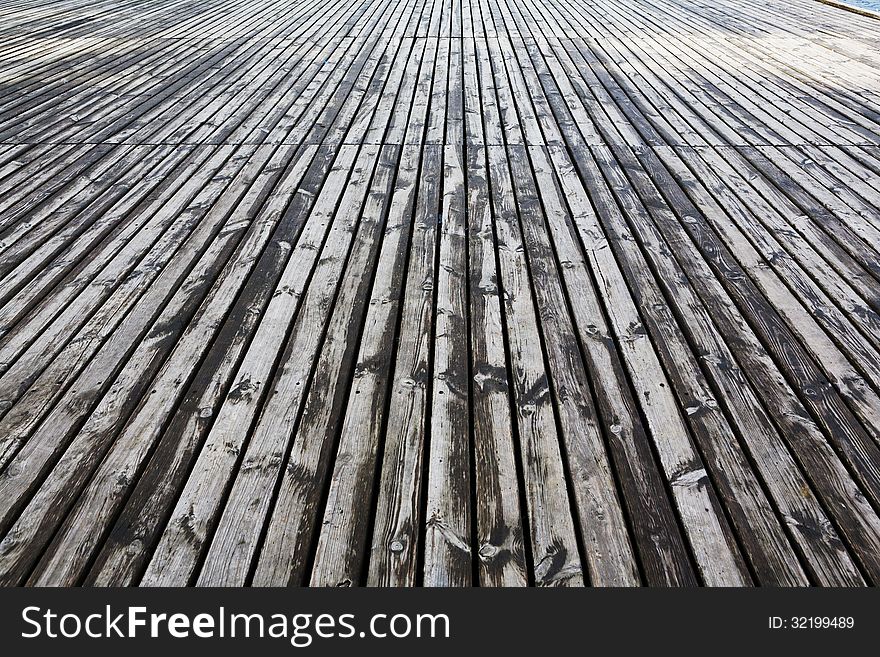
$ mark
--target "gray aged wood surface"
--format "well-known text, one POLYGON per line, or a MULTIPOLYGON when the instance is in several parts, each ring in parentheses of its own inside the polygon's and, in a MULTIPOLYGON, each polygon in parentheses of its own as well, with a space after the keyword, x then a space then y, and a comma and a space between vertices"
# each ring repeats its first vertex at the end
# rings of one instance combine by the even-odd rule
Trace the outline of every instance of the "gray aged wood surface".
POLYGON ((1 0, 0 28, 0 585, 859 585, 880 583, 880 21, 807 0, 205 0, 1 0))

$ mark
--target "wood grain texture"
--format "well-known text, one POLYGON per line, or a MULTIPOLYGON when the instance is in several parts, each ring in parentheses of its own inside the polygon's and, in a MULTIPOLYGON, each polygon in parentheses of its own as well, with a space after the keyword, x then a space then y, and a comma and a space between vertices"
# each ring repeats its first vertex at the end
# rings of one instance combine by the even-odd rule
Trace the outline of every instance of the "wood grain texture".
POLYGON ((880 582, 880 22, 811 0, 689 2, 682 0, 124 0, 21 0, 4 8, 0 34, 0 271, 0 585, 539 586, 852 586, 880 582))

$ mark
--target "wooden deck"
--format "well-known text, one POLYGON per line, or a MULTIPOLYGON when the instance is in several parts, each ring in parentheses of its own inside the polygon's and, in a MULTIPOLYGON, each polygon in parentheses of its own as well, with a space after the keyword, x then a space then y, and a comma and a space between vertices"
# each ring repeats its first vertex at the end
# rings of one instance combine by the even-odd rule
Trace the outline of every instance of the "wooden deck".
POLYGON ((880 583, 880 21, 807 0, 0 0, 0 583, 7 585, 582 585, 858 585, 880 583))

